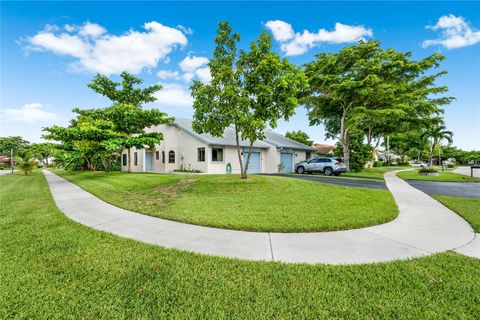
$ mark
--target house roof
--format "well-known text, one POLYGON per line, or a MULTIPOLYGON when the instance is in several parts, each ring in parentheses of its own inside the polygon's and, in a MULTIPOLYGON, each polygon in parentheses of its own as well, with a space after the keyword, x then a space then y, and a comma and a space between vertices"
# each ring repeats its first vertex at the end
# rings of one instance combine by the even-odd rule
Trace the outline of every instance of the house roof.
MULTIPOLYGON (((206 144, 213 145, 232 146, 236 146, 235 131, 233 127, 226 128, 222 137, 215 137, 209 134, 203 133, 204 134, 199 134, 193 131, 191 120, 182 118, 175 118, 173 125, 185 131, 206 144)), ((262 141, 256 141, 253 145, 254 148, 259 148, 266 149, 272 146, 291 149, 312 151, 313 148, 287 138, 270 130, 266 130, 265 135, 266 135, 266 139, 262 141)), ((240 146, 245 147, 249 147, 249 141, 241 140, 240 142, 240 146)))
MULTIPOLYGON (((222 137, 215 137, 209 134, 205 133, 199 134, 193 131, 192 125, 192 121, 188 119, 180 118, 175 118, 174 122, 171 124, 185 131, 201 141, 209 145, 234 146, 236 146, 236 141, 235 132, 234 128, 230 127, 226 128, 222 137)), ((266 149, 270 147, 270 145, 262 141, 256 141, 253 145, 254 148, 261 148, 266 149)), ((249 147, 249 142, 244 140, 240 140, 240 146, 245 147, 249 147)))
POLYGON ((313 151, 313 148, 311 147, 296 141, 288 138, 269 129, 265 131, 265 134, 266 138, 264 141, 268 143, 277 147, 284 148, 299 150, 313 151))
POLYGON ((332 152, 335 147, 335 145, 325 144, 316 143, 313 145, 313 149, 316 151, 314 152, 321 155, 323 154, 327 154, 332 152))

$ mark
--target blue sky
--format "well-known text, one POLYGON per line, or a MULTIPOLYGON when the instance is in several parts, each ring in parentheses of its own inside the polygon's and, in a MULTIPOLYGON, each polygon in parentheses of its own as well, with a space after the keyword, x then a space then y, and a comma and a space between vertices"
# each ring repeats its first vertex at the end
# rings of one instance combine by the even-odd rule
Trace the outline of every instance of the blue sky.
MULTIPOLYGON (((158 94, 159 101, 151 105, 178 117, 191 117, 192 111, 188 88, 193 78, 208 82, 208 69, 205 63, 212 53, 214 46, 213 40, 218 21, 228 20, 236 31, 241 34, 241 46, 246 47, 264 29, 275 35, 274 48, 279 54, 288 56, 291 62, 299 65, 312 60, 315 54, 336 51, 360 38, 381 40, 382 46, 404 51, 412 51, 414 58, 419 59, 436 52, 443 53, 447 58, 441 67, 450 72, 437 83, 449 86, 451 95, 458 99, 445 110, 445 120, 448 128, 454 132, 454 144, 466 150, 480 149, 480 31, 480 4, 475 2, 279 2, 178 2, 172 3, 145 2, 95 3, 50 2, 42 3, 1 2, 1 83, 0 94, 1 136, 20 135, 31 141, 39 141, 42 127, 54 124, 65 125, 72 116, 70 111, 73 107, 88 108, 109 106, 109 101, 90 90, 87 86, 96 72, 106 73, 116 80, 120 70, 126 69, 143 78, 146 85, 162 82, 164 89, 158 94)), ((299 108, 296 115, 287 123, 282 122, 276 131, 283 133, 288 130, 304 130, 317 142, 326 141, 322 126, 309 127, 304 108, 299 108)))

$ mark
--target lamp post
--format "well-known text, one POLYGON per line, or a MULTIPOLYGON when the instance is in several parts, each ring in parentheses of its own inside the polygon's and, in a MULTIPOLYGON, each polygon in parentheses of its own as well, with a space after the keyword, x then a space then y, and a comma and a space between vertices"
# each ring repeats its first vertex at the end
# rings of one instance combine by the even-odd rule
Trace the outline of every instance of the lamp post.
POLYGON ((13 168, 13 148, 11 148, 10 157, 11 173, 13 174, 14 169, 13 168))

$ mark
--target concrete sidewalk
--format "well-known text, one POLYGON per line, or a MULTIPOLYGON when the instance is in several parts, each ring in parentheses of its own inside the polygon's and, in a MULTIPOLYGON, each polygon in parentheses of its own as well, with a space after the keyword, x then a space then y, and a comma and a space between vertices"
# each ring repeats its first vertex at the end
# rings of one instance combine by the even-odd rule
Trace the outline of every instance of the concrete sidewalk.
POLYGON ((144 215, 118 208, 99 199, 72 183, 48 171, 44 171, 57 207, 73 220, 96 229, 106 231, 120 236, 166 247, 199 253, 251 260, 279 261, 297 263, 313 263, 346 264, 371 263, 418 257, 461 247, 471 242, 476 237, 470 226, 456 214, 424 193, 412 187, 393 173, 386 173, 385 180, 399 207, 399 216, 393 221, 382 225, 359 229, 330 232, 302 233, 279 233, 249 232, 219 229, 181 223, 144 215))
MULTIPOLYGON (((463 175, 470 176, 471 176, 471 168, 469 167, 459 167, 453 170, 452 171, 452 172, 463 175)), ((473 169, 473 177, 475 177, 480 178, 480 169, 476 168, 478 169, 473 169)))

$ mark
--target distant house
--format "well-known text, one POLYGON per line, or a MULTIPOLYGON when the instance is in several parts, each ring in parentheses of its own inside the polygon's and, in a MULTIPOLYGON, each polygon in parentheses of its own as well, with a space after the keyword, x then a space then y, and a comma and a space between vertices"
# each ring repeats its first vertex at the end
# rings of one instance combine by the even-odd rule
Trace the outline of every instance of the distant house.
MULTIPOLYGON (((163 140, 152 149, 131 149, 131 172, 156 172, 163 173, 178 170, 198 170, 205 173, 212 173, 217 174, 226 173, 227 167, 231 167, 233 173, 240 173, 240 167, 235 140, 235 132, 232 127, 226 128, 222 137, 214 137, 208 134, 198 134, 193 131, 191 120, 178 118, 173 123, 147 128, 146 132, 162 132, 163 140)), ((293 172, 295 164, 306 160, 308 155, 313 152, 313 148, 285 137, 270 130, 266 130, 266 140, 254 142, 253 149, 248 169, 248 173, 264 173, 293 172)), ((245 162, 248 155, 249 145, 248 141, 241 141, 243 162, 245 162)), ((122 171, 127 171, 128 161, 127 151, 125 149, 122 153, 122 171)))
POLYGON ((327 144, 314 143, 313 145, 314 153, 318 155, 333 155, 333 150, 334 152, 335 145, 327 144))

